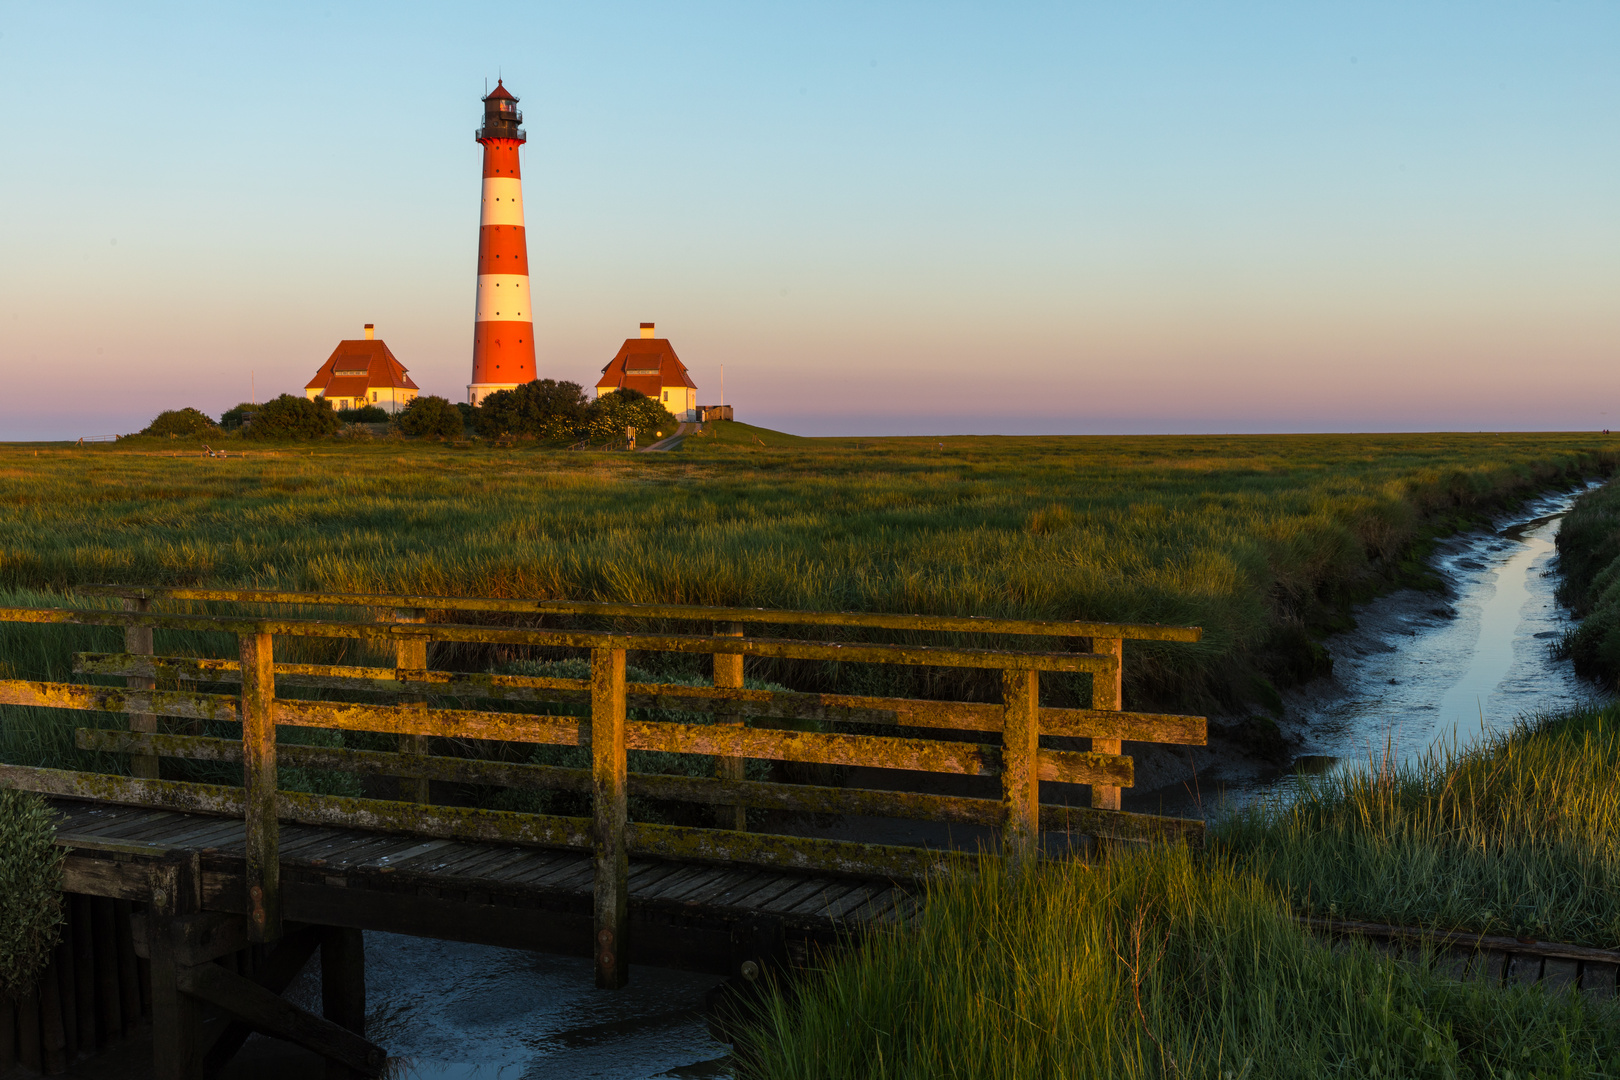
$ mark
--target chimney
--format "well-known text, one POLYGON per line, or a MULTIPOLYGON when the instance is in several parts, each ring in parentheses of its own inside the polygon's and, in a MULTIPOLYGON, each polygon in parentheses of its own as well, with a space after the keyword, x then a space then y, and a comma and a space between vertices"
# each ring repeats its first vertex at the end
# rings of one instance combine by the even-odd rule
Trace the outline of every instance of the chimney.
POLYGON ((655 337, 655 324, 651 322, 642 322, 640 325, 640 336, 644 339, 651 339, 655 337))
POLYGON ((369 323, 364 325, 364 336, 366 340, 375 340, 374 324, 369 323))

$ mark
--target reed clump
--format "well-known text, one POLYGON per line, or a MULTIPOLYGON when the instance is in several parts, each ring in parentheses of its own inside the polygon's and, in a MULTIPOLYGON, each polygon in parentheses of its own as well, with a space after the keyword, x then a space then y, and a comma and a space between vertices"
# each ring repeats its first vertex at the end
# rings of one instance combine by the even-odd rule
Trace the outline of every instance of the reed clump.
POLYGON ((1620 486, 1612 482, 1580 498, 1564 520, 1557 540, 1562 578, 1558 597, 1582 620, 1560 643, 1557 651, 1572 659, 1577 672, 1620 690, 1620 486))
POLYGON ((933 884, 916 925, 880 936, 832 963, 791 996, 768 997, 739 1043, 740 1075, 780 1080, 1112 1077, 1228 1080, 1282 1077, 1597 1077, 1620 1069, 1620 1008, 1577 995, 1549 995, 1536 988, 1503 989, 1450 981, 1357 944, 1335 951, 1309 936, 1291 916, 1286 900, 1266 882, 1227 860, 1200 858, 1182 847, 1119 853, 1100 865, 1067 859, 1047 861, 1014 880, 996 860, 933 884))
POLYGON ((1286 798, 1251 806, 1220 822, 1213 833, 1217 846, 1265 879, 1302 912, 1404 925, 1494 933, 1620 950, 1620 744, 1620 707, 1608 706, 1562 716, 1524 719, 1509 732, 1487 737, 1467 750, 1439 747, 1410 762, 1372 761, 1366 767, 1304 778, 1286 798))

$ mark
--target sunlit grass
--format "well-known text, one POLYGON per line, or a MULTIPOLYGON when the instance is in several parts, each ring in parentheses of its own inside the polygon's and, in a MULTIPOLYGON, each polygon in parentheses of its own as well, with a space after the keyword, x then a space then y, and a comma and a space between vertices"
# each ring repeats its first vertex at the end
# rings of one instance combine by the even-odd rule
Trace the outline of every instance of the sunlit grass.
MULTIPOLYGON (((1611 469, 1620 443, 1597 435, 1482 435, 803 440, 780 446, 690 441, 679 453, 636 455, 429 445, 290 446, 222 460, 107 447, 58 450, 0 446, 0 587, 62 590, 84 582, 189 583, 346 591, 388 591, 1161 622, 1204 626, 1203 644, 1129 646, 1127 700, 1201 708, 1246 697, 1256 677, 1284 683, 1311 663, 1306 628, 1331 619, 1343 600, 1424 573, 1417 556, 1422 538, 1550 487, 1611 469)), ((836 689, 852 676, 847 666, 762 664, 756 674, 807 689, 836 689)))
POLYGON ((1221 823, 1215 833, 1220 845, 1269 880, 1302 911, 1398 924, 1501 933, 1614 949, 1620 948, 1620 724, 1620 707, 1525 722, 1466 751, 1438 749, 1409 764, 1378 763, 1317 777, 1301 777, 1297 798, 1254 806, 1221 823))
POLYGON ((1226 1080, 1283 1077, 1597 1077, 1620 1069, 1620 1008, 1576 995, 1550 995, 1535 987, 1503 989, 1446 980, 1357 944, 1341 952, 1312 939, 1291 917, 1285 901, 1258 877, 1180 848, 1120 852, 1102 865, 1055 859, 1016 881, 994 860, 935 885, 915 926, 880 936, 811 977, 794 997, 770 999, 754 1030, 742 1040, 744 1075, 781 1080, 863 1078, 903 1080, 1122 1077, 1226 1080))

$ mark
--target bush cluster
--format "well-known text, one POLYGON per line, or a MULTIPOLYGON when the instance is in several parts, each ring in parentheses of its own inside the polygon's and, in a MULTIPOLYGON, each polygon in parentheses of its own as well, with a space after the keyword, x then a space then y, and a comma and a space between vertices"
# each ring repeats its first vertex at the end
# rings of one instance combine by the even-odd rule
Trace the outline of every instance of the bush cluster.
POLYGON ((256 439, 292 439, 315 438, 333 435, 342 427, 342 422, 324 398, 310 399, 289 394, 283 394, 260 406, 244 430, 245 437, 256 439))
POLYGON ((587 441, 609 443, 625 439, 628 427, 636 428, 638 443, 644 445, 662 434, 672 433, 679 421, 657 401, 632 389, 620 389, 588 402, 580 384, 546 379, 533 381, 509 391, 498 391, 486 397, 474 412, 474 427, 483 437, 528 436, 551 440, 582 439, 587 441))
POLYGON ((0 789, 0 1005, 9 1000, 20 1000, 32 991, 34 980, 46 964, 58 938, 58 927, 62 920, 61 865, 65 852, 56 846, 53 815, 39 796, 10 789, 0 789))
MULTIPOLYGON (((491 394, 477 407, 432 395, 417 396, 393 421, 404 435, 443 440, 463 438, 469 426, 482 437, 523 436, 555 441, 583 439, 593 443, 615 443, 626 439, 626 428, 635 428, 638 444, 645 445, 675 430, 679 422, 660 402, 636 391, 624 388, 588 401, 583 388, 574 382, 542 379, 491 394)), ((241 403, 222 414, 218 425, 200 411, 192 408, 162 412, 142 434, 189 436, 225 431, 256 439, 309 439, 336 435, 346 423, 384 423, 391 417, 376 405, 335 412, 327 401, 285 394, 263 404, 241 403)))
POLYGON ((218 430, 213 420, 208 416, 199 410, 190 407, 177 410, 167 410, 159 414, 140 434, 161 437, 186 437, 209 434, 218 430))
POLYGON ((445 398, 434 395, 416 397, 399 416, 397 422, 399 428, 405 435, 445 439, 461 438, 465 431, 465 422, 461 410, 445 398))
POLYGON ((223 413, 220 420, 220 426, 227 431, 235 431, 240 429, 251 420, 261 407, 260 404, 243 402, 223 413))
POLYGON ((486 437, 498 437, 504 435, 531 435, 548 439, 562 439, 575 437, 590 407, 579 384, 542 378, 508 390, 497 391, 486 397, 475 410, 474 425, 479 434, 486 437))

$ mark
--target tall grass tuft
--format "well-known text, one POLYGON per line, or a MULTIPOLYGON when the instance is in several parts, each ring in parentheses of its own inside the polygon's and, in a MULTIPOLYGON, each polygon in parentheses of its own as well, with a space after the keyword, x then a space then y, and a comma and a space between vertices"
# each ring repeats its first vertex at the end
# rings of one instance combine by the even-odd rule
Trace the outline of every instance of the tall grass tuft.
POLYGON ((1620 949, 1620 752, 1620 707, 1610 707, 1527 721, 1468 750, 1437 749, 1410 763, 1373 762, 1370 767, 1301 778, 1297 798, 1249 807, 1218 824, 1216 843, 1274 884, 1301 911, 1409 925, 1491 932, 1620 949))
POLYGON ((1101 865, 1056 859, 1013 881, 995 860, 934 885, 916 925, 878 937, 827 967, 796 995, 768 998, 739 1044, 741 1075, 780 1080, 1134 1078, 1413 1077, 1600 1076, 1620 1068, 1620 1008, 1573 995, 1553 996, 1533 987, 1504 990, 1446 980, 1358 945, 1343 951, 1327 948, 1301 930, 1273 888, 1222 860, 1209 866, 1183 848, 1158 848, 1120 855, 1101 865))

